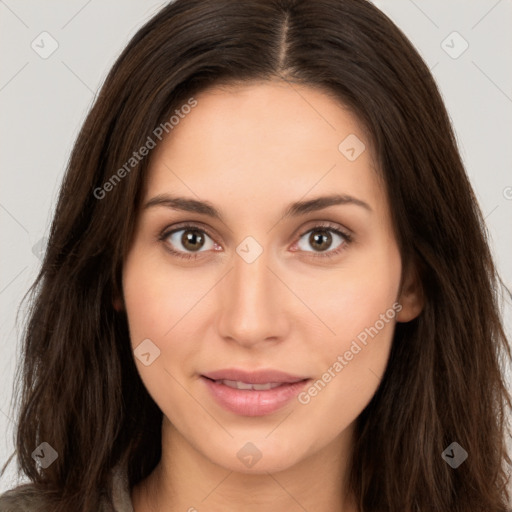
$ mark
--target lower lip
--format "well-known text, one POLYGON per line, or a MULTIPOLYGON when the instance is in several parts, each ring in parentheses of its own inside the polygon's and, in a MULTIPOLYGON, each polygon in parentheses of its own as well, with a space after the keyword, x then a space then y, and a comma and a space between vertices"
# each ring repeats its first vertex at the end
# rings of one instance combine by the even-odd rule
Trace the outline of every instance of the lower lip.
POLYGON ((217 402, 225 409, 236 414, 246 416, 261 416, 273 413, 283 407, 299 394, 302 389, 306 386, 309 380, 305 380, 294 383, 286 383, 273 389, 265 390, 243 390, 235 389, 209 379, 205 377, 201 377, 217 402))

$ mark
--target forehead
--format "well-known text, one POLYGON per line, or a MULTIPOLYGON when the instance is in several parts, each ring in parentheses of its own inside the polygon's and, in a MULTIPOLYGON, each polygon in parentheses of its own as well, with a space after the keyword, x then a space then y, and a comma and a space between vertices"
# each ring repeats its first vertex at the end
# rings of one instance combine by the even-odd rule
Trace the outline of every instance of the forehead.
POLYGON ((320 90, 306 86, 275 81, 232 86, 214 87, 194 96, 198 104, 182 117, 154 151, 147 180, 146 197, 168 192, 178 192, 214 200, 221 194, 220 201, 242 199, 252 204, 287 203, 309 195, 314 196, 327 193, 346 193, 370 202, 383 202, 383 190, 376 171, 371 147, 362 126, 354 114, 332 96, 320 90))
POLYGON ((310 148, 333 150, 337 150, 340 136, 352 133, 364 138, 363 129, 355 115, 331 94, 308 86, 273 80, 274 81, 254 82, 241 85, 228 85, 212 87, 196 95, 197 106, 179 121, 179 126, 174 127, 168 139, 174 139, 177 145, 198 130, 198 125, 202 124, 201 137, 204 143, 222 138, 224 144, 238 142, 243 138, 247 149, 264 145, 270 150, 282 147, 284 142, 291 144, 304 144, 303 150, 310 148))

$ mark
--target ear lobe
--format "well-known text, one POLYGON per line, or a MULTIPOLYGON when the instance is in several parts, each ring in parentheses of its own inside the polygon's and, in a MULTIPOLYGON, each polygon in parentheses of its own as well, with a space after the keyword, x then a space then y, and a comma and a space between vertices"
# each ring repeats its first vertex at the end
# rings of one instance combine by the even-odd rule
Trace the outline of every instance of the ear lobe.
POLYGON ((406 275, 401 287, 401 291, 398 300, 402 308, 398 313, 396 318, 398 322, 408 322, 419 316, 423 309, 424 305, 424 295, 419 275, 415 269, 410 268, 406 275))
POLYGON ((119 313, 119 312, 124 310, 124 305, 123 301, 120 297, 116 297, 112 302, 112 306, 113 305, 115 310, 119 313))
POLYGON ((117 312, 120 312, 124 310, 124 302, 122 298, 123 297, 117 296, 113 299, 112 303, 114 308, 117 312))

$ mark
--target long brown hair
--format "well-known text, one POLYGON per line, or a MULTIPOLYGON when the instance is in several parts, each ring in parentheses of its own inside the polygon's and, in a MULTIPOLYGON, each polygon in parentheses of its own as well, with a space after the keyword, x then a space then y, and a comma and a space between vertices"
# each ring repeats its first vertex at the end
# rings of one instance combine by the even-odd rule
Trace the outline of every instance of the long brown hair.
POLYGON ((280 79, 323 89, 353 111, 369 133, 386 189, 403 262, 416 265, 425 295, 425 308, 416 320, 397 325, 388 366, 376 394, 358 419, 350 483, 361 511, 420 512, 505 512, 507 508, 507 415, 511 405, 500 364, 512 355, 500 318, 500 281, 490 254, 484 222, 460 157, 449 118, 431 73, 407 38, 384 14, 365 0, 178 0, 166 6, 136 33, 110 72, 77 138, 60 192, 43 265, 32 290, 31 307, 24 334, 23 355, 16 386, 19 408, 16 442, 18 467, 32 482, 51 511, 95 512, 101 497, 109 490, 112 469, 117 463, 127 464, 130 487, 146 477, 159 462, 162 413, 147 392, 134 365, 125 313, 114 310, 112 300, 121 289, 121 272, 151 156, 142 159, 107 188, 106 184, 147 141, 153 131, 196 94, 215 84, 280 79), (47 469, 38 469, 31 455, 40 442, 49 442, 59 456, 47 469), (455 470, 440 455, 454 441, 468 453, 468 459, 455 470))

